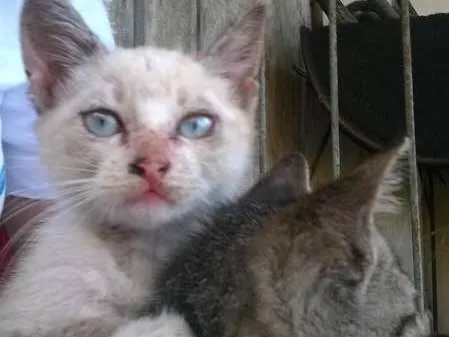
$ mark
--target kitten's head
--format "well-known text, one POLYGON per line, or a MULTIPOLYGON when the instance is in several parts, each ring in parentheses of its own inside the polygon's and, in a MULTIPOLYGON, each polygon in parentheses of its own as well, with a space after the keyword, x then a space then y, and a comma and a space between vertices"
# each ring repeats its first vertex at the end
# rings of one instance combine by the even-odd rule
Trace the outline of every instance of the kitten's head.
POLYGON ((238 195, 245 182, 250 165, 254 126, 253 121, 257 84, 256 79, 263 52, 264 29, 266 16, 266 5, 258 4, 225 30, 209 47, 192 56, 173 50, 149 47, 108 51, 91 31, 67 0, 26 0, 21 21, 21 38, 24 63, 29 74, 32 97, 41 114, 36 129, 43 159, 56 181, 56 187, 75 204, 82 203, 97 215, 133 224, 156 227, 238 195))
POLYGON ((283 217, 295 233, 295 254, 288 272, 291 276, 288 293, 297 293, 297 311, 302 313, 301 334, 309 336, 408 336, 407 331, 414 331, 413 336, 426 336, 426 317, 419 315, 415 307, 415 288, 398 264, 386 241, 375 226, 374 219, 376 214, 382 212, 392 213, 399 204, 393 193, 400 187, 403 159, 409 150, 409 140, 374 156, 363 163, 350 174, 321 187, 303 198, 283 217))

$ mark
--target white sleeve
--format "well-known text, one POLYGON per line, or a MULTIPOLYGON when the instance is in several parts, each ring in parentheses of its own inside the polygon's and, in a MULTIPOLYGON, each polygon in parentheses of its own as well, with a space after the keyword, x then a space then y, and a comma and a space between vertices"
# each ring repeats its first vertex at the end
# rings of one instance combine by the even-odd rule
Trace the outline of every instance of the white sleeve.
MULTIPOLYGON (((4 96, 0 106, 0 115, 2 119, 3 127, 2 141, 6 171, 6 194, 35 199, 51 199, 54 195, 47 182, 46 174, 39 161, 38 148, 33 129, 37 115, 28 98, 28 83, 23 83, 18 86, 4 90, 0 90, 0 97, 4 96)), ((92 30, 109 49, 113 49, 115 46, 112 29, 108 19, 107 12, 102 0, 71 0, 74 6, 92 30)))

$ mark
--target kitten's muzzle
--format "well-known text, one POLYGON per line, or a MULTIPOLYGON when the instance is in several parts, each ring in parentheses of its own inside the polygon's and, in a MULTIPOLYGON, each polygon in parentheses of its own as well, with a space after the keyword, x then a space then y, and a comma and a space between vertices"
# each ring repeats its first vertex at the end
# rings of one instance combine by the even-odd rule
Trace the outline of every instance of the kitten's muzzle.
MULTIPOLYGON (((159 160, 138 160, 135 162, 128 165, 128 170, 130 174, 136 175, 142 178, 147 184, 147 188, 143 195, 144 199, 145 199, 151 202, 162 200, 167 201, 172 201, 165 188, 163 181, 171 166, 170 162, 166 160, 161 160, 159 157, 159 160)), ((140 195, 137 199, 141 199, 140 195)))
POLYGON ((167 159, 163 158, 156 158, 158 159, 149 160, 139 159, 132 163, 128 165, 128 172, 131 174, 137 175, 147 180, 148 177, 151 180, 162 180, 167 174, 171 167, 171 163, 167 159))

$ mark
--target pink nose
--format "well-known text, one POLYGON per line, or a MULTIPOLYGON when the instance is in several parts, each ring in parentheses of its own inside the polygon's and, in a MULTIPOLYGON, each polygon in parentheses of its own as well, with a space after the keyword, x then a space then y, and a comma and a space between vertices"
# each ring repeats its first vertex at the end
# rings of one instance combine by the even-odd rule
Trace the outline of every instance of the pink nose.
POLYGON ((167 159, 161 158, 157 159, 155 158, 152 160, 141 160, 129 165, 129 169, 130 173, 136 174, 143 177, 147 179, 157 179, 159 180, 165 177, 171 167, 170 163, 167 159))

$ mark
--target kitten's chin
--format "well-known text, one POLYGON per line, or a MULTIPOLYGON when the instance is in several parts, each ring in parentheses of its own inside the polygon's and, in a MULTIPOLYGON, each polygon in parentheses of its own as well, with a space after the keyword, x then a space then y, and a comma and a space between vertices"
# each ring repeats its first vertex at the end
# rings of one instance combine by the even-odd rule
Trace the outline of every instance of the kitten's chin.
POLYGON ((187 222, 194 217, 193 215, 203 208, 198 201, 196 203, 192 200, 175 201, 161 197, 160 195, 149 194, 129 202, 124 203, 119 206, 116 203, 114 208, 96 208, 98 212, 102 212, 101 216, 109 223, 119 224, 125 227, 141 230, 157 230, 175 222, 183 225, 188 226, 187 222), (105 213, 103 209, 110 209, 105 213))
POLYGON ((96 200, 90 205, 92 212, 92 219, 102 219, 106 223, 118 225, 129 228, 141 230, 156 230, 169 228, 171 224, 175 223, 189 231, 190 222, 197 222, 193 220, 206 217, 215 210, 214 209, 224 203, 237 197, 240 189, 234 184, 219 184, 211 188, 211 187, 189 191, 177 191, 177 193, 165 194, 158 191, 141 191, 137 194, 125 196, 122 194, 119 198, 117 196, 106 195, 96 200))

